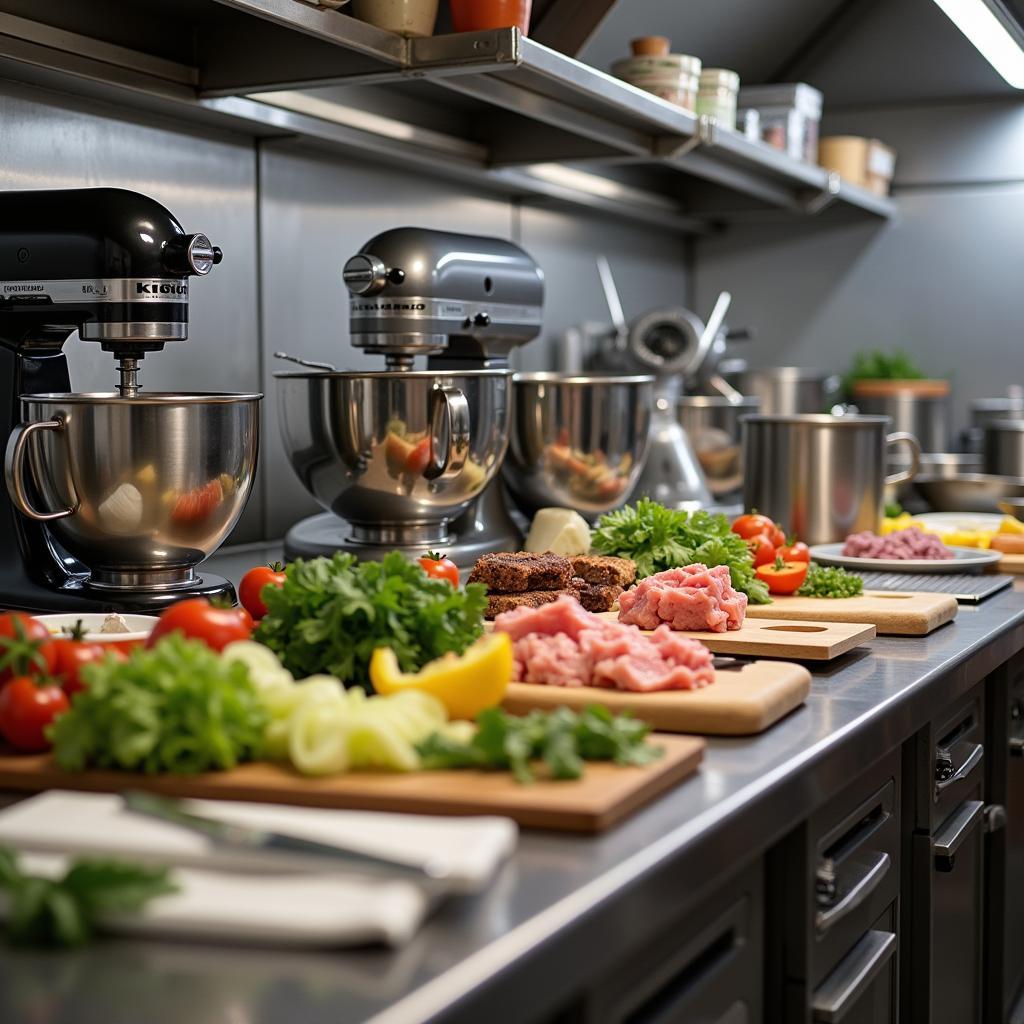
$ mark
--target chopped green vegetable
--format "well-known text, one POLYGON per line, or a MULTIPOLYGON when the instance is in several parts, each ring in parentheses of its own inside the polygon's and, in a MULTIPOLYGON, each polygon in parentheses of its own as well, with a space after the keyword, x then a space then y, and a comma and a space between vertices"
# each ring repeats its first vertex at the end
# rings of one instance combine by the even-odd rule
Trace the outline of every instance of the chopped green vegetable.
POLYGON ((637 564, 637 576, 641 578, 672 568, 701 563, 710 567, 725 565, 729 568, 733 588, 746 594, 752 604, 768 604, 771 600, 766 584, 756 578, 752 556, 746 541, 731 531, 728 519, 724 515, 670 509, 646 497, 635 504, 601 516, 592 537, 592 551, 631 559, 637 564))
POLYGON ((107 860, 85 859, 76 860, 59 880, 25 874, 19 868, 14 854, 8 849, 0 848, 0 891, 6 894, 10 904, 7 927, 9 939, 18 944, 52 946, 77 946, 89 941, 96 919, 105 914, 135 912, 155 897, 177 892, 166 868, 153 868, 107 860))
POLYGON ((322 672, 370 689, 368 665, 375 648, 386 645, 394 650, 403 672, 415 672, 432 660, 449 652, 461 653, 483 633, 483 613, 486 606, 486 588, 478 583, 456 588, 444 580, 430 578, 419 565, 392 551, 380 562, 361 562, 349 554, 290 563, 283 587, 264 592, 268 612, 259 625, 254 637, 275 652, 297 679, 322 672))
POLYGON ((434 733, 418 746, 424 769, 458 768, 509 769, 519 783, 530 783, 535 777, 531 762, 542 760, 552 779, 575 779, 582 776, 586 760, 603 760, 625 765, 643 765, 662 756, 663 750, 645 742, 651 727, 627 715, 614 716, 605 706, 591 705, 579 713, 563 707, 549 712, 535 711, 523 717, 513 716, 498 708, 487 709, 478 716, 476 733, 468 740, 443 730, 434 733))
POLYGON ((70 771, 92 766, 153 773, 163 771, 186 774, 234 767, 238 762, 255 757, 261 750, 268 716, 244 663, 224 660, 203 643, 174 634, 159 641, 151 650, 136 649, 124 664, 109 659, 86 666, 81 673, 87 689, 75 695, 70 709, 53 722, 50 733, 57 765, 70 771))
POLYGON ((863 591, 863 581, 860 576, 838 567, 824 567, 811 561, 805 582, 797 592, 797 596, 827 598, 846 598, 860 595, 863 591))

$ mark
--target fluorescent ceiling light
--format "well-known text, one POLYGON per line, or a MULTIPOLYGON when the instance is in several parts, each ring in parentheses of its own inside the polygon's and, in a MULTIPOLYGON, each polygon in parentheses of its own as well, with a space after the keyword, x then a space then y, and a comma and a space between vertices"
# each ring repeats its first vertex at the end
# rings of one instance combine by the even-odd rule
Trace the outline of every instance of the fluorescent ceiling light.
POLYGON ((934 0, 937 4, 1001 76, 1014 88, 1024 89, 1024 49, 983 0, 934 0))

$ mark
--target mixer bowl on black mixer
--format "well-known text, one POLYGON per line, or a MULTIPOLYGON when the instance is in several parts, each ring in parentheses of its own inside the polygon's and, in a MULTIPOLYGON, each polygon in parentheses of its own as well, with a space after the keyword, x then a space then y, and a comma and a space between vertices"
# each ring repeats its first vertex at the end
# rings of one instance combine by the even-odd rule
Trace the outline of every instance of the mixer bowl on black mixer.
POLYGON ((353 539, 377 544, 446 543, 447 522, 464 512, 497 473, 507 446, 511 370, 474 370, 470 371, 290 372, 276 374, 280 425, 287 455, 301 482, 323 508, 349 521, 353 539))
POLYGON ((156 589, 186 587, 194 580, 193 567, 217 549, 237 522, 252 487, 258 452, 260 395, 224 394, 149 394, 129 399, 113 394, 72 393, 22 396, 23 423, 15 428, 8 441, 5 465, 7 487, 15 507, 25 516, 45 522, 56 541, 91 570, 90 584, 95 587, 156 589))

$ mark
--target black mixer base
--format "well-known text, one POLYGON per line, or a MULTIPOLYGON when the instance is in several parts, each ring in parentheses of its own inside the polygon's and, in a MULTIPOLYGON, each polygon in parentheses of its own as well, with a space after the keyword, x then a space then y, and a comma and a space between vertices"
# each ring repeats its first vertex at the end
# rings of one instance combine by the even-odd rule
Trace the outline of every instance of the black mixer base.
POLYGON ((53 589, 40 586, 29 588, 21 581, 16 590, 7 593, 0 583, 0 607, 39 613, 52 612, 100 612, 157 613, 172 604, 189 597, 222 598, 234 603, 236 599, 235 589, 229 581, 214 575, 202 575, 196 584, 186 589, 159 592, 138 590, 120 592, 90 588, 87 581, 72 581, 59 588, 53 589))

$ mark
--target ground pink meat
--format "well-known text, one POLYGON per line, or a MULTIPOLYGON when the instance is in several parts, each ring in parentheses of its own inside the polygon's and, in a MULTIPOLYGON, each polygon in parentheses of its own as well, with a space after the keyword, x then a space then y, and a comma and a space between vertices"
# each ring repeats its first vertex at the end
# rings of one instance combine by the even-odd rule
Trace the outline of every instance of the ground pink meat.
POLYGON ((664 626, 647 636, 636 627, 605 619, 584 610, 572 596, 565 596, 538 609, 522 608, 499 615, 494 624, 495 630, 508 633, 513 639, 514 681, 569 687, 590 686, 635 691, 649 691, 699 688, 714 682, 713 658, 709 650, 694 640, 676 635, 664 626))
POLYGON ((925 532, 916 527, 910 527, 882 537, 868 531, 852 534, 846 539, 842 552, 847 557, 879 558, 894 560, 947 560, 954 557, 954 553, 942 543, 937 536, 925 532))
POLYGON ((717 566, 710 569, 700 563, 681 568, 674 568, 646 578, 619 597, 619 621, 635 625, 651 631, 664 623, 677 630, 722 632, 739 629, 743 624, 748 597, 732 588, 728 566, 717 566))

